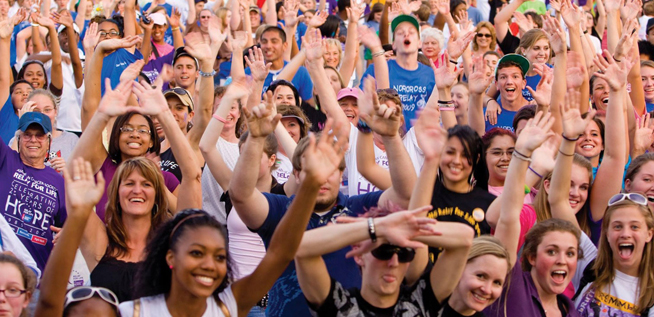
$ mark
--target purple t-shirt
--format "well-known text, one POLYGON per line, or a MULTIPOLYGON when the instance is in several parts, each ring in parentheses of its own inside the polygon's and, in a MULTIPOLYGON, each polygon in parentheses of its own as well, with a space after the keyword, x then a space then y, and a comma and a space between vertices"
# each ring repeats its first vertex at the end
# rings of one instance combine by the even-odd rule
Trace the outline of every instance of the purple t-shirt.
POLYGON ((66 218, 64 181, 61 175, 49 167, 38 169, 25 165, 17 152, 10 149, 4 142, 0 141, 0 199, 0 211, 14 232, 24 245, 36 262, 40 270, 44 271, 47 260, 53 248, 53 233, 50 229, 51 224, 61 228, 66 218))
MULTIPOLYGON (((108 155, 100 169, 106 181, 105 184, 105 191, 100 201, 96 206, 96 213, 101 220, 105 221, 105 213, 106 207, 108 200, 107 196, 109 185, 115 174, 118 167, 111 159, 108 155)), ((178 180, 172 173, 163 171, 162 172, 165 184, 165 185, 171 193, 176 189, 179 184, 178 180)))
POLYGON ((174 53, 174 50, 169 53, 158 58, 154 59, 151 58, 147 64, 143 67, 142 72, 147 76, 151 83, 153 83, 159 75, 165 64, 172 65, 174 53))

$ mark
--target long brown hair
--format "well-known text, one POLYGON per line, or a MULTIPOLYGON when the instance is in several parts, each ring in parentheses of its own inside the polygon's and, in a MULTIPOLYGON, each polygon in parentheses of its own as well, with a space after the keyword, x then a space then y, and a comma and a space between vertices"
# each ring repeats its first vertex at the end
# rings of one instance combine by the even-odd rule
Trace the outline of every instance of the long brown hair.
MULTIPOLYGON (((615 211, 619 209, 633 207, 637 209, 643 217, 647 226, 647 230, 654 230, 654 217, 649 207, 637 204, 627 199, 607 208, 603 219, 602 228, 598 251, 593 269, 595 273, 596 279, 592 285, 592 289, 602 290, 611 285, 615 278, 615 269, 614 265, 613 252, 607 238, 611 217, 615 211)), ((651 269, 654 264, 654 244, 650 241, 644 245, 643 252, 638 269, 638 288, 639 296, 636 305, 636 309, 640 313, 645 309, 654 305, 654 270, 651 269)))
POLYGON ((130 250, 127 244, 128 239, 126 230, 123 221, 123 213, 120 205, 119 188, 124 179, 128 177, 134 170, 140 174, 152 184, 155 190, 155 203, 151 213, 151 226, 148 238, 159 226, 170 218, 168 211, 164 180, 161 172, 159 166, 149 159, 142 157, 135 157, 127 160, 121 163, 109 185, 107 192, 108 201, 105 214, 105 221, 107 225, 108 244, 105 256, 117 258, 129 254, 130 250))
MULTIPOLYGON (((550 206, 548 200, 549 194, 545 191, 544 184, 545 181, 551 182, 552 171, 544 176, 540 184, 540 189, 535 198, 533 205, 537 216, 537 222, 539 222, 552 218, 550 206)), ((591 235, 590 222, 588 215, 588 209, 591 190, 589 187, 589 194, 585 203, 581 210, 576 213, 575 216, 581 230, 589 236, 591 235)), ((575 152, 573 160, 573 164, 586 169, 589 174, 589 184, 592 184, 592 166, 588 160, 575 152)))
POLYGON ((538 247, 542 242, 545 235, 550 232, 560 232, 573 234, 577 240, 577 248, 578 252, 577 256, 577 260, 584 258, 579 247, 581 235, 581 231, 573 224, 565 220, 553 218, 555 219, 548 219, 544 221, 536 223, 529 231, 526 235, 521 258, 521 267, 524 272, 529 272, 532 268, 529 258, 536 257, 538 247))

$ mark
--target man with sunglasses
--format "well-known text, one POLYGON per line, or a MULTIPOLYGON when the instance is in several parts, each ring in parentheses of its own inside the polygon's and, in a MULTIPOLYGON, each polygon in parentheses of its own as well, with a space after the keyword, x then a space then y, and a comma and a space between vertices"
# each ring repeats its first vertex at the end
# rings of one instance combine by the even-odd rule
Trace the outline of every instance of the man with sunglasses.
POLYGON ((61 227, 66 218, 64 186, 63 178, 54 169, 45 166, 51 142, 51 120, 45 114, 34 112, 28 112, 20 118, 16 135, 18 146, 17 152, 10 149, 4 142, 0 142, 0 176, 4 181, 0 182, 0 212, 14 232, 24 245, 37 263, 39 269, 43 271, 48 258, 53 246, 53 233, 50 226, 61 227))

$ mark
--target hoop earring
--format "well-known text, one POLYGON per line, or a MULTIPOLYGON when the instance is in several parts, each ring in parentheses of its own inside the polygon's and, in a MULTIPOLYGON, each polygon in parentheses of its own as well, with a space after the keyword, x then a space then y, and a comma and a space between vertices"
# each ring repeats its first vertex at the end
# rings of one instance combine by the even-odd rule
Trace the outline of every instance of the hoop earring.
POLYGON ((152 216, 156 215, 158 212, 158 205, 155 203, 153 207, 152 216))

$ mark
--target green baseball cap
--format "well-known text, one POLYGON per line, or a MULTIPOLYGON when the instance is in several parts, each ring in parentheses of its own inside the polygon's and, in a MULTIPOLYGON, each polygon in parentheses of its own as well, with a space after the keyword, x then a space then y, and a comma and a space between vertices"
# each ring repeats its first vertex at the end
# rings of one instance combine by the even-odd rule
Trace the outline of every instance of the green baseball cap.
POLYGON ((523 77, 525 77, 530 68, 530 63, 524 56, 517 54, 507 54, 500 58, 499 60, 496 67, 495 72, 495 77, 497 80, 497 72, 501 64, 507 62, 513 62, 519 65, 520 68, 523 74, 523 77))
POLYGON ((418 32, 418 36, 420 36, 420 26, 416 18, 410 15, 400 15, 394 19, 391 23, 391 30, 394 35, 394 33, 396 28, 400 23, 405 22, 409 22, 415 26, 418 32))

